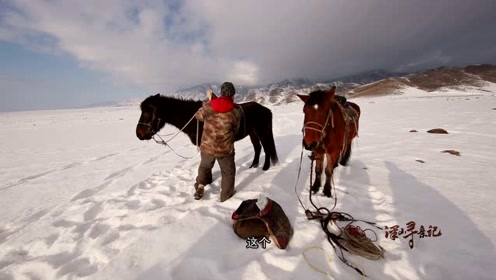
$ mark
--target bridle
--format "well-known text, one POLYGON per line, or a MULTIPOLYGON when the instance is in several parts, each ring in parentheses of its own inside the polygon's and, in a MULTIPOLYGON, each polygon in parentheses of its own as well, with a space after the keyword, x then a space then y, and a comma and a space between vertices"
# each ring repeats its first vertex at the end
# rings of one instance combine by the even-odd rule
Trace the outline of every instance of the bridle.
POLYGON ((148 106, 153 109, 152 112, 152 116, 150 121, 148 122, 142 122, 143 114, 138 122, 139 125, 141 125, 145 126, 149 129, 147 129, 147 133, 152 133, 150 134, 154 135, 158 132, 160 128, 159 127, 161 119, 162 118, 155 118, 156 107, 149 105, 148 106), (156 120, 157 122, 156 129, 155 127, 154 129, 153 124, 156 120))
MULTIPOLYGON (((304 137, 306 129, 320 132, 320 137, 316 147, 314 148, 316 149, 322 146, 326 154, 327 152, 324 145, 322 145, 325 137, 326 137, 326 129, 330 122, 332 128, 334 128, 334 118, 332 108, 332 103, 336 103, 336 104, 341 112, 344 119, 345 131, 343 138, 343 143, 346 143, 348 137, 349 125, 350 121, 354 121, 355 127, 358 127, 357 120, 353 120, 353 118, 347 120, 348 114, 340 103, 332 99, 331 107, 326 117, 326 121, 323 125, 317 122, 310 121, 305 123, 302 130, 303 132, 303 137, 304 137), (319 128, 312 127, 308 125, 315 125, 319 127, 319 128)), ((345 151, 345 145, 343 145, 340 151, 339 159, 341 159, 345 151)), ((351 107, 350 108, 356 112, 356 110, 351 107)))
POLYGON ((199 120, 197 120, 196 131, 196 145, 198 153, 193 156, 189 157, 184 156, 176 152, 176 151, 167 143, 173 139, 188 126, 193 119, 195 119, 196 111, 186 124, 171 137, 167 140, 165 140, 157 133, 160 129, 161 118, 155 118, 156 107, 152 106, 153 105, 148 105, 148 107, 152 108, 151 119, 149 122, 143 122, 143 113, 138 122, 138 125, 142 125, 147 127, 147 132, 152 134, 152 138, 156 143, 161 145, 168 146, 175 154, 184 159, 190 159, 196 156, 199 152, 199 120), (156 122, 156 127, 154 127, 154 122, 156 122), (158 140, 154 137, 157 137, 161 140, 158 140))
POLYGON ((320 137, 316 148, 318 148, 322 144, 324 139, 326 135, 326 128, 329 124, 329 120, 332 128, 334 127, 334 119, 333 114, 332 107, 331 107, 328 112, 325 122, 323 125, 321 123, 317 122, 311 121, 304 123, 303 129, 302 130, 303 134, 303 138, 305 134, 305 130, 313 130, 319 132, 320 132, 320 137), (316 128, 308 125, 314 125, 318 127, 320 128, 316 128))

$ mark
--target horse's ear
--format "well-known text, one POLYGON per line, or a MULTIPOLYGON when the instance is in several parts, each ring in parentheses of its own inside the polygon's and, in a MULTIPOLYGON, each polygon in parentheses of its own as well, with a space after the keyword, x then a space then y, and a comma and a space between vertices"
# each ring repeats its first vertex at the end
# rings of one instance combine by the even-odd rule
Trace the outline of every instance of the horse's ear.
POLYGON ((307 99, 308 101, 309 96, 307 95, 301 95, 297 94, 297 95, 302 101, 306 103, 307 99))
POLYGON ((160 93, 158 93, 154 96, 157 97, 161 96, 160 95, 160 93))
POLYGON ((327 93, 329 99, 333 98, 335 96, 335 92, 336 86, 332 86, 327 93))

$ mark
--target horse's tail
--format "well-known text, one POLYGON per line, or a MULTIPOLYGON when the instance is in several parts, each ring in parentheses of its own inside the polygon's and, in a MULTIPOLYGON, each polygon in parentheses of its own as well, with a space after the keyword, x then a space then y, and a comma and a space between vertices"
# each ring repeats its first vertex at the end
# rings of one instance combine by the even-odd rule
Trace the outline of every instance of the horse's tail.
POLYGON ((356 124, 356 133, 358 136, 359 126, 359 121, 361 113, 360 107, 355 103, 351 102, 349 102, 349 104, 356 112, 357 113, 356 120, 354 120, 355 126, 356 124))
POLYGON ((275 143, 273 133, 272 120, 272 113, 273 112, 269 111, 269 120, 267 125, 267 129, 266 133, 267 133, 266 151, 266 156, 269 156, 273 165, 277 164, 278 162, 278 158, 275 143))
POLYGON ((351 136, 350 134, 346 136, 349 137, 349 143, 344 143, 344 145, 347 145, 346 149, 343 154, 339 162, 341 165, 346 166, 348 163, 350 159, 352 150, 352 143, 354 138, 358 136, 360 113, 361 115, 360 107, 356 104, 352 102, 348 102, 349 105, 351 109, 355 111, 352 115, 351 120, 350 120, 354 126, 354 130, 350 131, 351 136))
POLYGON ((346 149, 339 163, 343 166, 346 166, 348 163, 351 156, 352 146, 352 140, 346 149))

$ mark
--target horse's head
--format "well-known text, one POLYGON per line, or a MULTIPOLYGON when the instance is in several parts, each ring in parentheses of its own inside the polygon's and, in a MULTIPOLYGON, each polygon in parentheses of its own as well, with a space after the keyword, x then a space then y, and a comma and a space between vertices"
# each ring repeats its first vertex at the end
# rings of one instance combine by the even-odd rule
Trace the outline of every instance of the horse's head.
POLYGON ((330 90, 326 91, 319 90, 311 92, 309 95, 297 95, 305 104, 303 108, 304 115, 303 138, 303 146, 308 150, 314 150, 321 145, 326 133, 326 128, 328 125, 332 125, 332 112, 331 108, 333 103, 332 101, 335 94, 335 85, 330 90))
POLYGON ((150 96, 143 101, 140 106, 141 110, 141 115, 138 122, 136 129, 136 133, 137 137, 141 140, 149 140, 165 125, 165 121, 160 118, 157 111, 158 105, 160 101, 160 94, 150 96))

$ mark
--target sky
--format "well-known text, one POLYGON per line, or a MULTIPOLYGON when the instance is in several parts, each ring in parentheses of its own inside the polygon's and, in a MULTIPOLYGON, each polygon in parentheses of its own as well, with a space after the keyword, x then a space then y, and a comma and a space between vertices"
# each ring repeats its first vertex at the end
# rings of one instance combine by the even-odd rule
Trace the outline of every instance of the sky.
POLYGON ((289 78, 302 78, 320 80, 377 69, 396 71, 413 71, 445 65, 452 66, 486 63, 496 63, 496 38, 494 34, 496 3, 491 0, 424 0, 392 1, 385 0, 363 1, 331 0, 297 1, 274 0, 261 3, 257 1, 200 0, 172 1, 147 0, 143 1, 110 0, 106 1, 38 0, 0 0, 0 111, 64 108, 143 97, 157 93, 165 94, 207 82, 219 84, 226 80, 242 86, 263 85, 289 78))
MULTIPOLYGON (((310 151, 302 150, 303 103, 299 100, 285 105, 263 104, 273 111, 272 126, 279 162, 263 172, 262 167, 249 168, 255 155, 249 136, 235 143, 236 165, 235 196, 224 202, 220 202, 221 173, 217 163, 213 168, 213 182, 206 186, 202 200, 193 200, 194 184, 200 160, 198 152, 187 136, 172 125, 167 125, 160 131, 169 146, 158 145, 153 141, 140 141, 134 132, 140 113, 135 106, 107 107, 8 113, 0 119, 0 280, 44 279, 69 280, 169 280, 173 279, 258 280, 300 279, 311 280, 333 279, 340 280, 494 280, 496 273, 496 212, 493 207, 496 194, 494 170, 496 163, 496 113, 496 84, 492 83, 488 88, 426 92, 411 88, 403 89, 404 94, 379 97, 350 98, 360 106, 359 137, 354 139, 349 165, 336 167, 333 177, 337 202, 324 196, 321 190, 312 197, 316 205, 347 213, 355 218, 377 223, 384 231, 362 222, 352 224, 366 230, 367 235, 385 250, 384 259, 370 260, 345 252, 345 258, 371 278, 364 278, 340 261, 317 220, 307 220, 304 209, 298 202, 297 194, 305 207, 314 210, 308 199, 311 172, 310 151), (295 231, 286 250, 278 249, 273 239, 265 248, 255 248, 234 233, 231 216, 244 200, 258 198, 261 193, 281 205, 295 231), (438 227, 437 236, 420 238, 421 225, 427 232, 430 225, 438 227), (449 134, 428 134, 427 130, 438 127, 446 129, 449 134), (415 221, 414 230, 419 232, 410 237, 407 224, 415 221), (459 151, 459 156, 440 152, 447 149, 459 151), (398 239, 391 236, 394 226, 398 226, 398 239), (413 237, 413 249, 408 245, 413 237)), ((335 226, 330 225, 329 230, 337 234, 335 226)))

